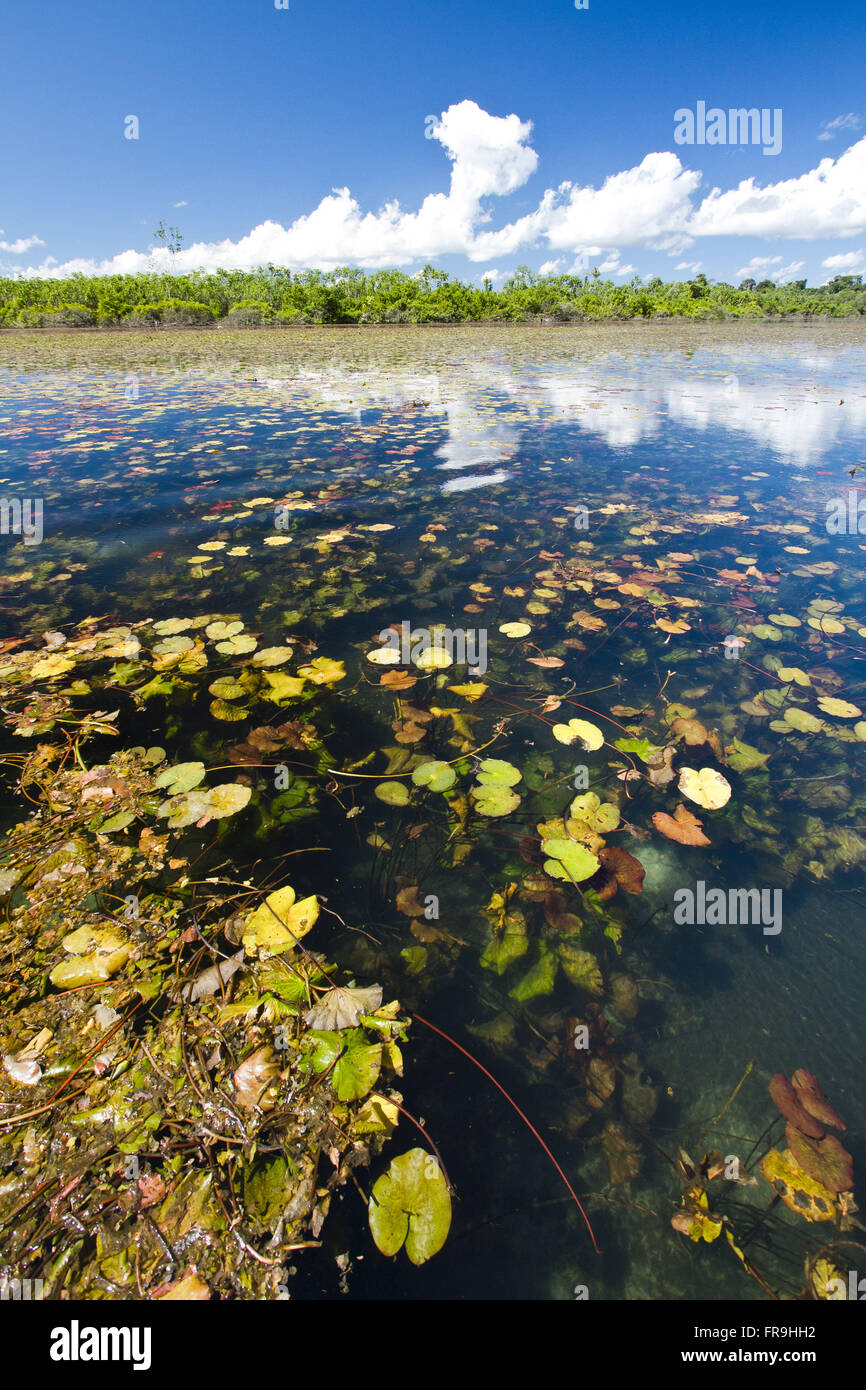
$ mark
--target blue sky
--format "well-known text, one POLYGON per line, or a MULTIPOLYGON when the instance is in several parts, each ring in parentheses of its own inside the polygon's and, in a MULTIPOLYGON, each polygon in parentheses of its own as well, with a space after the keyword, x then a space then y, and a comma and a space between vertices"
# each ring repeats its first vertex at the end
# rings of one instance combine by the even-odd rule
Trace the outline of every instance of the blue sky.
POLYGON ((600 265, 606 275, 687 278, 700 268, 713 279, 807 278, 818 284, 837 272, 866 270, 866 45, 861 3, 696 3, 672 9, 630 0, 593 0, 579 11, 571 0, 440 0, 424 6, 389 0, 290 0, 286 11, 265 0, 178 0, 169 8, 94 1, 75 7, 52 1, 6 11, 0 157, 0 269, 143 269, 152 255, 154 229, 162 217, 184 233, 183 268, 249 265, 268 260, 290 265, 395 265, 411 271, 430 261, 473 280, 520 264, 568 270, 600 265), (764 155, 762 143, 677 144, 675 111, 697 111, 699 101, 722 112, 725 137, 731 108, 781 109, 781 150, 764 155), (139 119, 138 139, 124 138, 128 116, 139 119))

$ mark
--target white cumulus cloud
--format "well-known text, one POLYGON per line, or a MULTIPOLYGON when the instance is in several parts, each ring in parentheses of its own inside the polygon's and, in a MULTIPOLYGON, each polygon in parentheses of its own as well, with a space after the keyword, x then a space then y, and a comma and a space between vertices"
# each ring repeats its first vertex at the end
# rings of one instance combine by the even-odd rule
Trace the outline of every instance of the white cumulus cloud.
POLYGON ((866 230, 866 140, 865 136, 835 159, 822 159, 816 168, 799 176, 761 187, 751 178, 741 181, 736 188, 723 192, 716 188, 705 198, 690 220, 689 229, 695 236, 749 236, 799 238, 856 235, 866 230))
MULTIPOLYGON (((701 198, 702 172, 685 167, 673 151, 652 151, 632 168, 613 173, 597 187, 568 180, 543 192, 532 211, 495 229, 492 225, 491 199, 507 197, 525 186, 538 167, 538 156, 529 143, 533 125, 516 115, 494 116, 469 99, 449 106, 427 132, 440 144, 451 165, 448 191, 428 193, 416 210, 405 210, 396 199, 373 211, 363 209, 348 187, 333 188, 313 209, 286 225, 269 218, 236 241, 197 242, 172 255, 167 249, 127 250, 103 262, 81 258, 59 264, 52 257, 24 274, 128 273, 151 269, 199 270, 246 269, 272 262, 292 268, 332 269, 348 263, 370 269, 411 265, 459 254, 475 263, 496 265, 525 250, 540 247, 550 255, 546 268, 572 260, 571 273, 580 273, 601 257, 604 269, 625 277, 635 269, 619 261, 624 248, 642 247, 679 257, 701 237, 819 238, 866 234, 866 137, 800 175, 761 186, 752 176, 726 191, 716 187, 701 198)), ((793 275, 802 263, 781 267, 781 258, 773 258, 773 278, 793 275)), ((17 254, 41 242, 35 237, 0 246, 17 254)), ((828 124, 841 130, 851 127, 847 115, 828 124)))
POLYGON ((834 271, 856 271, 862 268, 866 262, 863 250, 859 250, 833 255, 828 257, 822 261, 822 267, 834 271))

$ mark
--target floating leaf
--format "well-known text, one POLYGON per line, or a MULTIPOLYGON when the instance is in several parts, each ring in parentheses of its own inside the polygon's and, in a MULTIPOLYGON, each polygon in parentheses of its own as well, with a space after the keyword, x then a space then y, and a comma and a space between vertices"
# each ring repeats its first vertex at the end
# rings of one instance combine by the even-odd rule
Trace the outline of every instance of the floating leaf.
POLYGON ((409 792, 404 783, 391 780, 378 783, 374 788, 374 795, 381 801, 390 806, 398 807, 407 805, 409 801, 409 792))
POLYGON ((232 676, 224 676, 216 679, 208 688, 210 693, 221 700, 234 700, 247 697, 248 692, 245 685, 232 676))
POLYGON ((344 662, 326 657, 320 656, 313 659, 310 663, 299 668, 298 675, 318 685, 325 684, 333 684, 347 676, 344 662))
POLYGON ((789 1149, 782 1151, 771 1149, 761 1161, 761 1170, 766 1179, 770 1182, 787 1207, 793 1212, 811 1222, 828 1221, 836 1217, 836 1204, 834 1194, 817 1181, 804 1172, 789 1149))
POLYGON ((381 665, 397 665, 401 664, 401 655, 399 650, 389 645, 384 645, 366 653, 366 659, 374 664, 381 665))
POLYGON ((571 745, 579 742, 586 751, 595 751, 602 747, 604 740, 604 735, 598 727, 586 721, 573 717, 568 723, 560 723, 553 725, 552 731, 555 738, 561 743, 571 745))
POLYGON ((223 819, 238 813, 248 805, 252 794, 250 787, 237 783, 223 783, 214 787, 207 793, 208 801, 208 819, 223 819))
POLYGON ((452 767, 448 763, 436 760, 419 765, 412 773, 412 781, 416 786, 425 787, 435 792, 443 792, 449 789, 456 780, 456 775, 452 767))
POLYGON ((519 806, 521 801, 520 795, 510 790, 509 786, 501 782, 491 781, 481 781, 470 789, 470 793, 479 814, 489 817, 501 817, 509 814, 519 806))
POLYGON ((108 979, 119 971, 128 958, 132 948, 132 943, 123 931, 116 927, 95 927, 85 925, 64 937, 62 944, 64 948, 74 959, 61 962, 50 972, 49 980, 59 988, 72 988, 108 979))
POLYGON ((698 719, 676 718, 671 725, 671 734, 676 738, 682 738, 687 745, 696 747, 705 744, 709 737, 708 730, 698 719))
POLYGON ((516 784, 521 778, 521 773, 511 763, 497 759, 485 759, 480 762, 478 772, 478 781, 487 786, 492 785, 510 787, 516 784))
POLYGON ((862 710, 854 704, 844 700, 827 696, 820 696, 817 701, 820 708, 823 712, 833 717, 849 719, 856 718, 862 714, 862 710))
POLYGON ((569 818, 585 823, 596 835, 603 835, 615 829, 620 824, 620 809, 613 803, 602 803, 596 793, 589 792, 574 798, 569 808, 569 818))
POLYGON ((234 656, 247 654, 254 651, 257 646, 257 640, 250 635, 241 634, 216 643, 216 649, 221 653, 234 656))
POLYGON ((302 693, 306 682, 302 676, 292 677, 281 671, 272 672, 265 669, 264 674, 268 689, 264 693, 266 698, 276 704, 283 704, 298 698, 302 693))
POLYGON ((642 893, 645 874, 644 866, 638 860, 622 847, 614 846, 599 850, 598 857, 603 868, 613 877, 620 888, 631 894, 638 894, 642 893))
POLYGON ((803 1171, 833 1193, 849 1190, 854 1186, 853 1158, 836 1137, 829 1135, 820 1140, 811 1139, 789 1122, 786 1128, 786 1139, 790 1150, 803 1171))
POLYGON ((820 1123, 805 1109, 793 1087, 784 1074, 778 1073, 773 1076, 769 1085, 770 1096, 783 1116, 790 1121, 804 1134, 814 1138, 820 1138, 823 1134, 823 1129, 820 1123))
POLYGON ((723 776, 715 769, 707 767, 699 771, 684 766, 680 771, 678 787, 682 794, 692 801, 709 810, 721 809, 731 797, 731 786, 723 776))
POLYGON ((382 986, 376 985, 364 988, 335 987, 327 991, 304 1016, 304 1021, 314 1029, 336 1030, 358 1026, 362 1014, 371 1014, 381 1005, 383 996, 382 986))
POLYGON ((65 674, 74 669, 74 661, 66 657, 55 654, 51 654, 34 662, 30 668, 30 674, 33 680, 41 679, 54 678, 65 674))
POLYGON ((531 625, 525 622, 519 621, 513 621, 500 625, 499 632, 508 637, 515 639, 524 637, 530 634, 532 630, 531 625))
POLYGON ((381 676, 379 684, 387 688, 397 690, 402 690, 412 688, 417 682, 417 677, 409 672, 399 671, 387 671, 381 676))
POLYGON ((543 841, 542 852, 548 856, 544 865, 545 872, 552 877, 570 882, 579 883, 592 876, 599 868, 599 858, 578 841, 566 838, 554 837, 543 841))
POLYGON ((846 1126, 825 1097, 814 1075, 804 1069, 797 1069, 792 1076, 793 1088, 797 1099, 806 1111, 823 1125, 845 1131, 846 1126))
POLYGON ((811 684, 810 676, 799 668, 779 666, 777 673, 781 680, 788 683, 795 683, 800 686, 807 686, 811 684))
POLYGON ((244 1109, 251 1109, 261 1104, 266 1090, 280 1072, 280 1065, 275 1056, 274 1049, 269 1045, 264 1045, 245 1059, 235 1071, 233 1077, 237 1104, 244 1109))
POLYGON ((614 746, 625 754, 634 754, 646 763, 649 763, 653 756, 663 752, 663 747, 651 744, 648 739, 634 738, 620 738, 615 741, 614 746))
POLYGON ((656 812, 652 818, 655 828, 666 837, 679 843, 691 846, 708 846, 711 842, 702 831, 702 823, 682 804, 678 804, 673 817, 664 812, 656 812))
POLYGON ((242 938, 245 950, 250 954, 258 954, 264 959, 293 948, 299 939, 306 935, 314 926, 319 914, 319 906, 316 896, 311 896, 296 902, 296 896, 292 887, 287 885, 268 896, 247 921, 242 938))
POLYGON ((404 1246, 412 1264, 421 1265, 438 1252, 445 1243, 451 1223, 451 1202, 446 1182, 436 1159, 420 1147, 393 1159, 387 1171, 373 1185, 368 1208, 371 1232, 378 1249, 387 1256, 394 1256, 404 1246))
POLYGON ((382 1060, 382 1044, 363 1044, 347 1048, 335 1066, 332 1074, 334 1091, 340 1101, 348 1101, 360 1099, 368 1093, 375 1084, 380 1073, 382 1060))
POLYGON ((824 726, 821 720, 807 711, 796 707, 789 707, 784 711, 783 718, 784 722, 799 732, 806 733, 820 732, 824 726))
POLYGON ((245 624, 241 621, 234 621, 227 623, 223 621, 214 621, 206 626, 206 635, 213 640, 227 640, 241 633, 245 624))
POLYGON ((430 645, 421 652, 418 656, 413 658, 414 665, 421 671, 446 669, 453 664, 453 659, 442 645, 430 645))
POLYGON ((657 618, 654 624, 663 631, 670 634, 681 634, 691 630, 691 626, 682 619, 672 621, 664 618, 657 618))

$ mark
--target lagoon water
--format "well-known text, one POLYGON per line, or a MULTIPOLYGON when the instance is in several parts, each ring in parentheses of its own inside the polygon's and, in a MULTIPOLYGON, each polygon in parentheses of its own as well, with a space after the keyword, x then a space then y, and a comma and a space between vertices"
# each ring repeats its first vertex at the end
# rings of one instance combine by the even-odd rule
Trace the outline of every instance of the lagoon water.
MULTIPOLYGON (((266 855, 313 846, 326 849, 329 920, 315 946, 362 984, 381 979, 403 1005, 446 1030, 503 1084, 545 1139, 586 1207, 603 1254, 595 1255, 580 1215, 545 1153, 499 1091, 456 1049, 418 1024, 405 1051, 402 1103, 434 1136, 456 1191, 452 1232, 442 1252, 421 1268, 378 1255, 353 1190, 332 1206, 320 1250, 299 1264, 295 1297, 574 1299, 757 1299, 802 1288, 804 1259, 833 1234, 776 1202, 756 1160, 785 1137, 767 1087, 773 1073, 809 1069, 843 1118, 858 1180, 866 1163, 866 1099, 861 1066, 866 957, 866 597, 857 504, 866 494, 866 330, 852 325, 669 326, 618 328, 453 328, 0 336, 0 497, 41 506, 43 539, 0 536, 0 636, 64 629, 94 614, 124 622, 213 614, 240 619, 265 647, 293 633, 347 668, 329 699, 326 740, 336 771, 264 848, 241 828, 221 846, 241 879, 266 855), (604 838, 644 866, 642 892, 619 891, 593 906, 574 883, 558 883, 563 902, 543 902, 539 824, 564 815, 576 781, 619 806, 619 826, 604 838), (372 789, 414 755, 467 762, 461 786, 468 791, 479 749, 520 769, 519 806, 503 816, 471 815, 458 836, 443 797, 414 791, 410 807, 386 805, 372 789), (379 682, 387 668, 367 660, 382 630, 402 623, 486 633, 485 691, 467 696, 467 669, 425 674, 401 692, 379 682), (694 1242, 670 1227, 684 1188, 675 1166, 681 1148, 697 1162, 709 1151, 738 1156, 758 1186, 728 1187, 717 1203, 765 1284, 750 1276, 725 1242, 694 1242), (701 881, 711 888, 781 890, 781 931, 770 934, 758 923, 676 924, 673 895, 701 881), (570 1055, 569 1030, 593 1006, 613 1061, 611 1094, 588 1101, 584 1059, 570 1055), (485 907, 512 883, 526 923, 526 947, 499 973, 484 956, 497 929, 485 907), (570 931, 597 957, 606 985, 594 996, 550 963, 570 931), (732 788, 726 805, 708 809, 681 790, 681 768, 717 768, 732 788), (701 820, 709 846, 682 845, 660 833, 652 817, 681 803, 701 820), (429 931, 396 906, 397 892, 412 883, 439 900, 429 931), (551 730, 576 716, 603 728, 602 747, 565 746, 551 730), (437 714, 404 740, 396 697, 437 714), (616 1010, 610 976, 634 980, 639 1003, 616 1010), (651 751, 675 746, 667 777, 651 751), (840 506, 855 525, 827 527, 840 506)), ((183 750, 206 735, 217 749, 242 740, 249 723, 201 724, 160 700, 149 702, 135 737, 183 750)))

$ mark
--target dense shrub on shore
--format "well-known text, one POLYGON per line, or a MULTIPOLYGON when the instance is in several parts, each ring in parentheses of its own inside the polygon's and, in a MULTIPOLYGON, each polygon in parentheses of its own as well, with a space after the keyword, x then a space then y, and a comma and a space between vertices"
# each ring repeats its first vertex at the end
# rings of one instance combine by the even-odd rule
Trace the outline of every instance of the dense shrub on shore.
POLYGON ((364 272, 354 268, 296 272, 272 264, 253 271, 177 274, 145 273, 134 275, 30 279, 0 278, 0 327, 208 325, 221 320, 228 326, 359 323, 556 322, 681 318, 709 320, 778 318, 804 315, 843 318, 866 315, 866 287, 858 275, 838 276, 823 287, 807 287, 805 280, 782 285, 745 279, 739 287, 697 276, 690 281, 664 282, 660 278, 617 285, 598 275, 538 275, 522 266, 498 289, 464 283, 428 265, 414 275, 395 270, 364 272))

